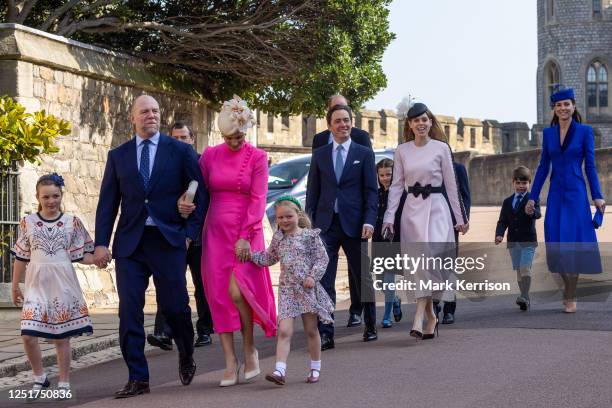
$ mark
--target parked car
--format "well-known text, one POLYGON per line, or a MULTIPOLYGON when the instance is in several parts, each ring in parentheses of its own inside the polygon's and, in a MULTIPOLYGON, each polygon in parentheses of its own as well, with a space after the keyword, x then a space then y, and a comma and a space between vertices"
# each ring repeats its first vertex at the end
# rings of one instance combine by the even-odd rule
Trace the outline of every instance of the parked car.
MULTIPOLYGON (((311 158, 311 154, 306 154, 283 160, 271 166, 269 170, 268 188, 266 214, 272 226, 275 227, 275 213, 273 205, 275 200, 282 195, 290 195, 299 200, 303 208, 305 208, 307 181, 311 158)), ((393 159, 394 149, 374 149, 376 163, 385 158, 393 159)))

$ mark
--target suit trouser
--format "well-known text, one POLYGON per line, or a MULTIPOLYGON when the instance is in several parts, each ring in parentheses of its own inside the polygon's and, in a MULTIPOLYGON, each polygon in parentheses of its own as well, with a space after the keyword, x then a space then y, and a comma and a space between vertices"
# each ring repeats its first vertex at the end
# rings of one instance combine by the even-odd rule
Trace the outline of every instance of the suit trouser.
MULTIPOLYGON (((364 312, 364 319, 366 327, 374 327, 376 320, 376 312, 374 298, 373 288, 368 269, 362 275, 362 263, 369 266, 369 259, 366 251, 362 251, 362 242, 361 238, 354 238, 345 234, 341 226, 340 220, 337 214, 333 218, 332 225, 321 237, 326 246, 329 262, 325 273, 321 280, 321 284, 335 304, 336 300, 335 284, 337 271, 338 257, 338 253, 341 246, 344 251, 350 267, 348 269, 356 284, 356 303, 362 304, 364 312), (363 293, 367 294, 368 299, 373 301, 362 302, 361 299, 363 293)), ((333 337, 334 333, 334 328, 333 324, 323 324, 319 321, 319 331, 321 335, 325 334, 329 337, 333 337)))
POLYGON ((116 259, 116 275, 119 298, 119 315, 120 319, 119 330, 121 351, 129 370, 129 380, 149 381, 149 375, 147 362, 144 352, 145 339, 143 310, 145 302, 145 292, 149 283, 149 278, 152 274, 157 291, 158 304, 174 334, 174 339, 179 351, 179 358, 186 359, 193 355, 193 342, 194 334, 186 286, 185 269, 186 250, 184 246, 176 247, 171 246, 156 227, 146 227, 138 246, 133 254, 128 257, 116 259))
MULTIPOLYGON (((194 295, 198 317, 196 325, 196 330, 198 335, 209 335, 213 333, 213 326, 211 313, 204 292, 201 271, 201 262, 202 248, 199 244, 198 246, 192 244, 187 251, 187 264, 191 272, 192 279, 194 286, 194 295)), ((163 314, 158 307, 155 320, 154 334, 164 334, 173 339, 172 330, 166 321, 163 314)))
POLYGON ((351 301, 349 309, 349 313, 352 314, 361 315, 363 311, 363 306, 360 300, 360 290, 359 283, 355 282, 354 275, 350 269, 350 265, 348 265, 349 285, 350 301, 351 301))

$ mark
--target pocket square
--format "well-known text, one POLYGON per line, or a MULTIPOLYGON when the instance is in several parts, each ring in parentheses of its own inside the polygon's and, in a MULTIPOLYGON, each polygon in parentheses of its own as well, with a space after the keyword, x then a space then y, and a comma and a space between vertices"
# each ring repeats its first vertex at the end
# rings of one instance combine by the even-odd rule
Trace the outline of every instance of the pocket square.
POLYGON ((358 160, 356 160, 352 163, 354 164, 358 164, 361 162, 358 160))

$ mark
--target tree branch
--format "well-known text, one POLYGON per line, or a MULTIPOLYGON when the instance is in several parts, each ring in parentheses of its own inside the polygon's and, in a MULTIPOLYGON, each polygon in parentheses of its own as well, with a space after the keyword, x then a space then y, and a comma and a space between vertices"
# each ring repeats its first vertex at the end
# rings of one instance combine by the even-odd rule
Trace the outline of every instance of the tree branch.
POLYGON ((19 13, 19 14, 16 19, 16 23, 23 24, 36 4, 38 0, 32 0, 30 1, 25 1, 23 5, 23 7, 19 13))
POLYGON ((44 22, 37 28, 43 31, 48 31, 54 22, 60 18, 67 12, 74 8, 74 7, 80 3, 80 0, 71 0, 55 10, 55 12, 50 15, 45 22, 44 22))

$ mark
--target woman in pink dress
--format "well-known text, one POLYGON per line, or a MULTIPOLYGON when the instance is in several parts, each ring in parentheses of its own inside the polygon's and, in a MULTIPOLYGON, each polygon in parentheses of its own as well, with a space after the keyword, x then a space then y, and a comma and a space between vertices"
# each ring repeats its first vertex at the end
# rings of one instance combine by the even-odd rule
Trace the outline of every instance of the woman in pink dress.
POLYGON ((268 268, 258 266, 248 261, 251 251, 265 251, 262 221, 265 211, 268 175, 267 154, 245 141, 245 135, 248 127, 252 126, 253 117, 245 102, 236 97, 224 103, 218 119, 218 125, 225 143, 206 149, 199 161, 205 183, 210 192, 210 205, 204 225, 202 239, 202 274, 204 289, 210 306, 215 332, 219 334, 226 361, 226 367, 220 386, 237 385, 240 365, 234 350, 233 333, 238 331, 242 332, 245 361, 244 375, 247 381, 260 374, 258 355, 253 339, 253 323, 260 325, 268 338, 276 335, 276 311, 272 285, 268 268))
MULTIPOLYGON (((384 218, 383 230, 387 229, 393 232, 395 215, 403 192, 409 191, 402 211, 400 237, 402 252, 411 256, 419 257, 423 251, 426 256, 443 257, 449 252, 455 253, 454 228, 463 233, 468 231, 468 222, 457 184, 450 147, 446 141, 446 136, 440 127, 435 117, 423 103, 417 103, 408 111, 405 129, 405 142, 397 147, 394 157, 393 181, 389 191, 388 205, 384 218), (444 183, 450 208, 442 193, 444 183), (452 225, 451 210, 458 224, 452 225)), ((416 285, 415 294, 417 303, 411 336, 424 339, 433 339, 437 321, 433 308, 433 298, 440 299, 442 292, 429 289, 423 285, 431 281, 437 283, 453 280, 453 276, 443 270, 419 268, 413 276, 416 285), (423 326, 423 317, 427 317, 427 326, 423 326)))

